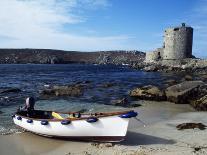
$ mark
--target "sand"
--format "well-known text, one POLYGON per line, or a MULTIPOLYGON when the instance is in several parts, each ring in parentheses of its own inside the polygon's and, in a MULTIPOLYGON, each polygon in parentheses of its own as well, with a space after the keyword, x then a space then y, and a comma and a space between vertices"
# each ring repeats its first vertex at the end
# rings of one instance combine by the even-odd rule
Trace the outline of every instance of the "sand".
POLYGON ((134 109, 139 112, 139 118, 144 121, 147 125, 145 128, 141 123, 134 119, 131 120, 129 126, 128 133, 126 137, 126 140, 120 143, 113 144, 109 143, 100 143, 102 144, 87 142, 76 142, 64 140, 60 140, 47 138, 39 136, 33 134, 28 132, 9 135, 0 136, 0 155, 70 155, 115 155, 159 155, 176 155, 203 154, 207 154, 207 130, 189 129, 181 131, 176 129, 176 125, 181 123, 192 122, 200 122, 207 125, 207 112, 196 112, 188 105, 177 105, 172 103, 164 102, 142 102, 143 106, 134 109))

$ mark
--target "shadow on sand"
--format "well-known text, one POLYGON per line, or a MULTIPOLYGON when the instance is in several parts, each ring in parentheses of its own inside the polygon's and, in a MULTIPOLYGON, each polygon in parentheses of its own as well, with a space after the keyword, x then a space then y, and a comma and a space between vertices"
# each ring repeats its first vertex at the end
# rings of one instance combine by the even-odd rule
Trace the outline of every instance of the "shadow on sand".
POLYGON ((162 138, 149 135, 142 134, 138 133, 132 132, 129 131, 127 134, 126 139, 119 144, 129 146, 141 145, 145 145, 158 144, 174 144, 175 142, 174 140, 170 140, 162 138))

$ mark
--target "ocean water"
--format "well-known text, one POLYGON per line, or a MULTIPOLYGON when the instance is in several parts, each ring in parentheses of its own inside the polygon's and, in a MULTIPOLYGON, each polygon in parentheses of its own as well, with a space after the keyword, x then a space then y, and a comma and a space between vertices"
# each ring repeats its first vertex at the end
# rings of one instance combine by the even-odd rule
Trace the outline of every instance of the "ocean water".
POLYGON ((132 88, 150 84, 162 87, 164 82, 168 79, 174 79, 180 77, 172 74, 163 74, 156 72, 144 72, 129 68, 125 66, 101 65, 88 65, 78 64, 56 65, 36 65, 32 64, 20 65, 15 65, 0 65, 0 89, 15 88, 19 88, 22 92, 14 93, 0 93, 0 134, 7 134, 19 131, 12 122, 11 116, 19 106, 23 105, 26 97, 33 96, 37 99, 36 108, 39 109, 51 110, 70 111, 77 111, 83 109, 87 111, 99 111, 118 110, 123 109, 120 107, 116 107, 109 105, 112 100, 128 97, 128 93, 132 88), (61 97, 49 99, 42 99, 40 96, 40 91, 44 89, 48 85, 52 86, 55 85, 67 85, 90 80, 90 83, 86 84, 91 88, 84 91, 84 95, 79 97, 61 97), (112 83, 113 87, 105 88, 102 86, 106 83, 112 83))

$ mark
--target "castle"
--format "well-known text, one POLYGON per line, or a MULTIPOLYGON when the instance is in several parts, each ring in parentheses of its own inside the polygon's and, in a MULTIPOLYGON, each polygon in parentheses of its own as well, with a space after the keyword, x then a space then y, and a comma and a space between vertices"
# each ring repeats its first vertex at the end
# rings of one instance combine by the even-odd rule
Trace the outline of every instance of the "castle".
POLYGON ((149 63, 151 62, 155 62, 161 60, 181 60, 187 58, 192 58, 192 54, 193 36, 193 29, 192 27, 188 27, 184 24, 186 23, 182 23, 182 26, 180 27, 169 28, 165 30, 164 37, 164 41, 163 46, 162 48, 158 48, 155 50, 151 52, 147 52, 146 55, 146 59, 145 61, 149 63))

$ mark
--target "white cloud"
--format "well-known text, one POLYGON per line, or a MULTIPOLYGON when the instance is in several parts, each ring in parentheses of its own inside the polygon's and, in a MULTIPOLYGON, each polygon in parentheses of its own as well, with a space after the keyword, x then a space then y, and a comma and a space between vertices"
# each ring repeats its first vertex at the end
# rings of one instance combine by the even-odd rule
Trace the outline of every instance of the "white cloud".
POLYGON ((63 25, 68 24, 77 24, 81 22, 85 22, 87 20, 84 16, 80 16, 77 12, 81 9, 86 9, 97 8, 95 9, 104 8, 110 6, 107 0, 0 0, 0 41, 1 39, 0 46, 2 48, 49 48, 71 50, 99 50, 129 48, 127 43, 131 38, 127 36, 119 35, 121 36, 110 36, 102 37, 75 35, 70 34, 63 31, 63 25))

